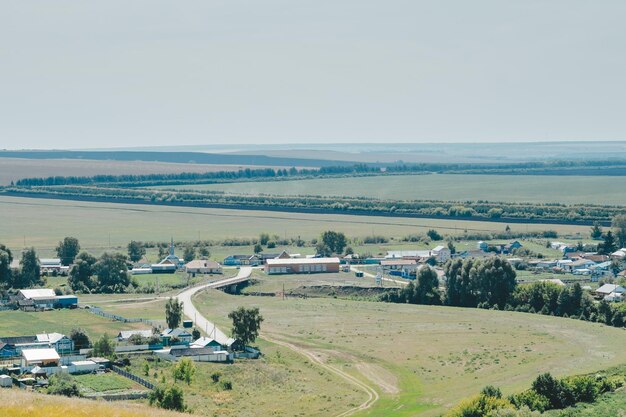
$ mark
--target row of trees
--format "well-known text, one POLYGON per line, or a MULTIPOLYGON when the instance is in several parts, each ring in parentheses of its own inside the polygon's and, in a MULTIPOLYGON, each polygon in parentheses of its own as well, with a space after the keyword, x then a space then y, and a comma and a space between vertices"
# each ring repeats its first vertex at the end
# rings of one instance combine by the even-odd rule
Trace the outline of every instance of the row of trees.
POLYGON ((598 221, 607 222, 617 215, 626 215, 624 207, 583 204, 578 205, 494 202, 476 201, 455 202, 428 200, 386 200, 362 197, 282 196, 275 195, 267 196, 236 195, 216 192, 169 190, 164 190, 125 188, 103 188, 95 186, 69 186, 65 186, 19 189, 19 193, 58 195, 80 200, 94 198, 113 201, 124 199, 157 203, 182 203, 200 206, 215 205, 235 207, 276 208, 283 210, 311 210, 329 212, 345 212, 394 215, 411 215, 450 218, 473 218, 488 219, 499 218, 523 221, 539 220, 543 221, 577 223, 583 221, 598 221))
POLYGON ((18 180, 10 185, 19 186, 44 186, 80 184, 118 184, 128 186, 174 184, 204 182, 216 182, 237 181, 251 179, 280 179, 294 177, 316 177, 354 174, 359 175, 384 175, 404 173, 443 173, 447 172, 460 173, 479 173, 492 174, 496 173, 517 174, 532 174, 559 173, 564 171, 582 173, 592 170, 594 174, 606 171, 608 176, 614 174, 616 169, 624 168, 626 164, 622 161, 570 161, 565 160, 561 161, 522 163, 479 164, 457 163, 433 163, 391 164, 382 169, 380 164, 363 164, 324 166, 317 169, 298 169, 294 167, 281 169, 263 168, 254 169, 248 168, 235 171, 222 171, 199 173, 180 173, 136 175, 129 174, 121 175, 99 175, 88 177, 66 176, 55 176, 44 178, 30 178, 18 180))
POLYGON ((4 245, 0 243, 0 288, 28 288, 34 286, 43 285, 45 281, 41 274, 41 268, 39 259, 34 248, 28 248, 24 250, 17 270, 11 270, 11 264, 13 261, 13 255, 10 249, 4 245))
POLYGON ((573 406, 579 403, 592 403, 601 395, 615 390, 623 386, 624 382, 622 377, 609 377, 601 375, 592 376, 588 375, 575 376, 558 379, 553 377, 549 372, 538 376, 532 384, 531 388, 520 393, 504 398, 500 389, 492 386, 484 387, 480 394, 462 402, 447 413, 445 417, 485 417, 506 416, 513 417, 534 416, 549 410, 558 410, 573 406))

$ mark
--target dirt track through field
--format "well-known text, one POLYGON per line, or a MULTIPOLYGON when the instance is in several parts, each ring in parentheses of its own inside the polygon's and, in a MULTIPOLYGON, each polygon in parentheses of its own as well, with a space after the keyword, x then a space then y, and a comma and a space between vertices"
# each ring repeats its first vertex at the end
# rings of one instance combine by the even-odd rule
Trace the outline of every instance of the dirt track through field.
POLYGON ((333 373, 362 390, 367 394, 367 400, 361 404, 346 411, 337 414, 336 417, 345 417, 350 416, 360 411, 367 410, 379 399, 379 395, 374 388, 364 383, 340 369, 323 362, 314 352, 285 341, 275 339, 266 333, 260 336, 267 341, 287 348, 307 358, 319 366, 333 373))

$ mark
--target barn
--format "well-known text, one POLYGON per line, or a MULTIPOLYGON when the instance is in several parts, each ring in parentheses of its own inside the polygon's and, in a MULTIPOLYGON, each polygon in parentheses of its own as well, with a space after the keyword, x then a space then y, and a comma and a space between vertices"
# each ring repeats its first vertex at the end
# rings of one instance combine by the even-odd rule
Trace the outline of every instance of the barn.
POLYGON ((267 274, 290 274, 313 273, 335 273, 339 272, 340 262, 339 258, 335 257, 331 258, 311 258, 267 259, 265 264, 264 269, 267 274))

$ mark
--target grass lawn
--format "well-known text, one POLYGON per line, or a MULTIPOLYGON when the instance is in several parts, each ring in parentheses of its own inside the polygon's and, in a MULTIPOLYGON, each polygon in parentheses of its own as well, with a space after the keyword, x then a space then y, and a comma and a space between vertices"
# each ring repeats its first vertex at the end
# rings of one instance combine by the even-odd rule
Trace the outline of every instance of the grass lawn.
POLYGON ((626 205, 626 190, 613 191, 611 184, 621 182, 624 177, 594 176, 561 176, 433 174, 429 175, 405 175, 337 178, 219 184, 186 185, 159 187, 154 188, 168 188, 217 191, 240 194, 299 195, 368 197, 398 200, 420 200, 473 201, 479 200, 513 202, 533 202, 580 203, 620 205, 626 205))
MULTIPOLYGON (((191 241, 201 239, 215 240, 229 238, 257 238, 262 231, 278 235, 282 238, 301 238, 307 240, 319 237, 322 231, 331 230, 343 232, 350 238, 364 238, 373 234, 399 238, 412 234, 424 234, 433 227, 443 234, 460 236, 466 233, 479 233, 502 232, 506 225, 502 223, 432 219, 394 218, 345 215, 290 213, 259 211, 116 204, 8 197, 2 196, 0 200, 0 207, 4 220, 0 225, 0 235, 3 242, 18 254, 24 246, 34 246, 42 256, 50 256, 59 240, 66 236, 73 236, 79 239, 83 249, 98 254, 106 250, 117 250, 125 253, 127 244, 132 240, 166 242, 172 236, 178 241, 191 241)), ((573 235, 572 239, 588 238, 589 227, 583 226, 555 225, 511 224, 512 232, 526 232, 553 229, 562 234, 573 235)), ((238 253, 240 248, 231 248, 238 253)))
POLYGON ((78 327, 83 328, 91 339, 95 340, 105 333, 112 337, 116 336, 120 330, 137 329, 144 329, 148 326, 143 323, 124 323, 103 318, 82 309, 69 310, 65 309, 52 311, 36 312, 8 311, 0 311, 0 336, 11 336, 32 335, 45 332, 51 333, 56 332, 69 335, 72 329, 78 327))
POLYGON ((122 376, 112 372, 108 372, 101 374, 89 374, 73 376, 82 392, 85 394, 104 393, 110 393, 123 391, 127 391, 133 389, 140 390, 144 390, 145 388, 122 376))
POLYGON ((324 359, 377 388, 382 397, 372 410, 362 413, 369 416, 406 415, 437 416, 461 399, 474 394, 487 384, 501 386, 506 395, 525 389, 539 373, 549 371, 559 376, 596 371, 626 362, 626 332, 611 327, 568 319, 511 312, 498 312, 475 309, 450 308, 354 301, 327 298, 291 299, 284 301, 276 298, 233 296, 211 290, 197 296, 196 302, 200 310, 224 329, 229 328, 228 311, 238 306, 258 306, 265 319, 262 333, 305 347, 324 359))

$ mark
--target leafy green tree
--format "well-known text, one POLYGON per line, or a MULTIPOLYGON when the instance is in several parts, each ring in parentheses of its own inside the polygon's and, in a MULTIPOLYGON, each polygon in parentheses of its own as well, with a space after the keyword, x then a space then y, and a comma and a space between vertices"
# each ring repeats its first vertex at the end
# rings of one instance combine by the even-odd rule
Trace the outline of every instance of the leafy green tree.
POLYGON ((259 311, 259 308, 253 308, 247 309, 244 307, 239 307, 238 309, 231 312, 228 316, 232 321, 232 336, 241 342, 244 346, 255 341, 259 333, 261 324, 264 320, 259 311))
POLYGON ((103 334, 100 339, 93 343, 93 355, 99 357, 111 357, 114 353, 115 346, 114 345, 109 338, 107 334, 103 334))
POLYGON ((128 245, 127 250, 128 248, 128 255, 129 259, 133 262, 137 262, 146 254, 146 250, 142 243, 142 242, 135 241, 131 241, 128 245))
POLYGON ((316 244, 316 254, 325 257, 331 256, 333 251, 332 250, 328 245, 324 244, 325 243, 321 241, 316 244))
POLYGON ((184 249, 183 256, 183 258, 185 262, 189 262, 195 259, 196 253, 196 251, 194 247, 190 245, 186 245, 184 249))
POLYGON ((71 340, 74 342, 74 346, 75 350, 86 349, 90 347, 91 343, 89 338, 83 329, 79 328, 72 328, 70 335, 71 340))
POLYGON ((270 235, 267 233, 261 233, 259 239, 259 243, 262 245, 267 245, 270 239, 270 235))
POLYGON ((189 386, 196 372, 196 367, 193 361, 189 358, 183 358, 177 363, 173 365, 173 376, 175 380, 178 380, 185 381, 189 386))
POLYGON ((26 249, 22 252, 22 258, 20 261, 20 271, 18 274, 14 274, 13 287, 16 288, 26 288, 39 285, 43 285, 44 281, 41 276, 40 261, 33 247, 26 249))
POLYGON ((455 254, 456 252, 456 248, 451 240, 447 244, 448 249, 449 249, 451 254, 455 254))
POLYGON ((416 296, 414 297, 416 304, 437 305, 441 304, 441 297, 438 289, 439 285, 439 281, 436 270, 429 266, 424 266, 418 271, 416 280, 418 284, 415 288, 415 292, 416 296))
POLYGON ((254 253, 257 254, 262 252, 263 250, 263 248, 261 244, 258 243, 254 245, 254 253))
POLYGON ((601 224, 598 222, 594 222, 594 223, 591 229, 590 235, 592 239, 599 239, 601 238, 603 233, 601 224))
POLYGON ((68 278, 68 284, 73 291, 89 292, 95 288, 98 282, 93 278, 96 272, 95 266, 97 262, 97 258, 86 252, 81 252, 75 259, 68 278))
POLYGON ((626 247, 626 215, 618 215, 613 218, 612 222, 612 226, 615 231, 615 236, 617 240, 617 244, 618 244, 620 248, 626 247))
POLYGON ((74 260, 80 250, 80 245, 78 239, 73 237, 65 237, 64 240, 59 242, 56 248, 56 255, 60 258, 63 265, 68 266, 73 263, 74 260))
POLYGON ((192 336, 195 341, 201 337, 201 332, 196 328, 194 328, 192 332, 192 336))
POLYGON ((598 245, 598 253, 608 255, 616 251, 617 249, 615 242, 615 238, 612 232, 612 231, 609 230, 605 235, 604 237, 604 241, 598 245))
POLYGON ((98 277, 97 291, 103 293, 124 293, 130 282, 130 277, 128 272, 127 259, 125 255, 118 253, 111 253, 105 252, 94 266, 96 272, 98 277))
POLYGON ((155 405, 161 408, 171 410, 182 412, 186 411, 186 407, 184 401, 184 394, 182 389, 176 385, 165 387, 159 386, 149 393, 149 399, 150 405, 155 405))
POLYGON ((70 397, 80 397, 81 395, 80 391, 74 379, 67 373, 62 372, 52 375, 49 379, 49 384, 47 389, 47 393, 51 395, 58 395, 70 397))
POLYGON ((179 302, 177 298, 171 298, 170 296, 166 303, 165 309, 166 321, 168 328, 173 329, 177 328, 180 324, 182 320, 183 312, 183 303, 179 302))
POLYGON ((342 253, 347 244, 347 240, 345 234, 340 232, 330 231, 324 231, 321 236, 321 241, 328 249, 332 253, 336 253, 338 254, 342 253))
POLYGON ((198 251, 200 256, 204 258, 208 258, 210 255, 210 251, 208 247, 203 245, 202 247, 201 245, 198 251))
POLYGON ((439 241, 443 239, 443 238, 436 230, 432 229, 430 229, 429 231, 428 229, 427 235, 431 240, 435 241, 439 241))
POLYGON ((11 251, 4 244, 0 244, 0 288, 5 287, 11 286, 12 282, 11 270, 10 265, 13 261, 13 257, 11 251))

